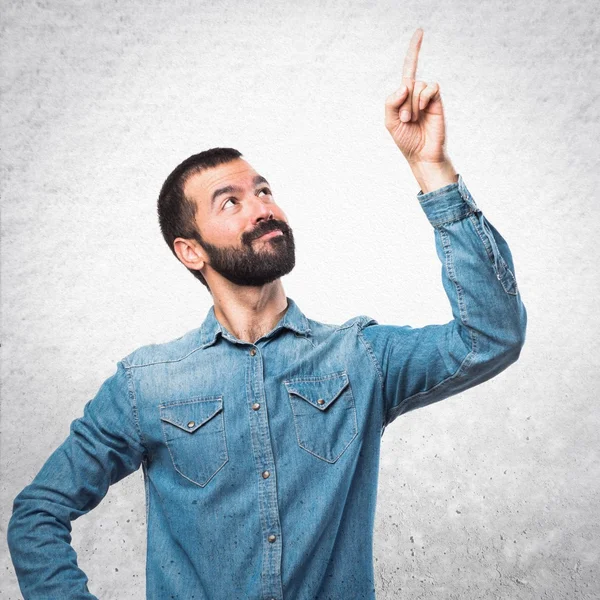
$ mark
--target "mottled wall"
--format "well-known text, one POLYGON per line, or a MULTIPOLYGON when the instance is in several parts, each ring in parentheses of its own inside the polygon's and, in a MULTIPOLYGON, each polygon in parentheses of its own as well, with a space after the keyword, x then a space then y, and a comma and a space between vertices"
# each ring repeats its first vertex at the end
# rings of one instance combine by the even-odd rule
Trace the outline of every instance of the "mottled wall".
MULTIPOLYGON (((432 229, 417 202, 418 185, 383 125, 383 99, 399 86, 404 52, 416 26, 425 29, 418 77, 440 83, 448 122, 448 153, 483 211, 510 244, 529 319, 527 343, 517 364, 485 384, 395 421, 383 437, 375 547, 378 598, 557 599, 598 597, 599 432, 599 170, 598 6, 592 2, 409 1, 261 3, 236 1, 16 2, 2 1, 2 312, 1 595, 8 600, 20 597, 4 539, 13 498, 33 477, 120 358, 142 344, 170 340, 199 325, 211 304, 209 294, 173 257, 160 236, 155 211, 157 191, 171 168, 188 155, 219 144, 236 147, 270 180, 297 238, 297 267, 284 280, 285 290, 309 317, 332 323, 365 313, 384 323, 420 325, 448 322, 452 315, 441 282, 432 229)), ((141 472, 114 486, 98 509, 74 523, 74 543, 93 592, 103 598, 144 598, 145 529, 141 472)))

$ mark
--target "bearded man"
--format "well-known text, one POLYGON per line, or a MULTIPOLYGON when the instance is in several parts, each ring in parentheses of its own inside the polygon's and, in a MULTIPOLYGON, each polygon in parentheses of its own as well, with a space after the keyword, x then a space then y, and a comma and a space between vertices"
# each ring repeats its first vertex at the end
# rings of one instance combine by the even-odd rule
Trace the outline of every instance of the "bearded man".
POLYGON ((514 264, 506 241, 484 216, 446 154, 444 114, 438 85, 414 80, 423 30, 415 31, 404 64, 404 85, 386 100, 386 126, 422 188, 416 196, 434 230, 436 247, 442 266, 442 282, 455 316, 449 323, 422 327, 383 325, 363 314, 336 326, 309 319, 285 292, 281 280, 296 264, 293 231, 266 178, 232 148, 214 148, 194 155, 178 165, 165 181, 158 200, 158 218, 164 238, 176 257, 207 287, 214 303, 200 327, 173 341, 138 348, 117 363, 117 369, 73 423, 67 440, 53 453, 34 480, 16 497, 8 541, 24 598, 94 599, 70 542, 71 521, 97 506, 111 485, 142 467, 144 473, 148 535, 146 592, 149 599, 357 600, 375 598, 372 546, 381 438, 386 427, 402 414, 444 399, 488 380, 517 360, 525 339, 527 315, 516 284, 514 264))

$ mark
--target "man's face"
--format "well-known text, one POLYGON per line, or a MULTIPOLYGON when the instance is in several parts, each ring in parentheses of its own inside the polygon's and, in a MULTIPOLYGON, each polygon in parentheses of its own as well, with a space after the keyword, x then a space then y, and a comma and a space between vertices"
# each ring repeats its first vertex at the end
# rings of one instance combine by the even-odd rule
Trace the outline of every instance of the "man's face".
POLYGON ((261 176, 243 159, 238 159, 191 176, 186 183, 184 191, 186 196, 197 203, 196 226, 202 237, 201 246, 204 250, 211 268, 236 285, 247 286, 258 286, 269 283, 290 272, 295 264, 295 248, 292 230, 287 223, 287 217, 274 201, 268 182, 261 176))

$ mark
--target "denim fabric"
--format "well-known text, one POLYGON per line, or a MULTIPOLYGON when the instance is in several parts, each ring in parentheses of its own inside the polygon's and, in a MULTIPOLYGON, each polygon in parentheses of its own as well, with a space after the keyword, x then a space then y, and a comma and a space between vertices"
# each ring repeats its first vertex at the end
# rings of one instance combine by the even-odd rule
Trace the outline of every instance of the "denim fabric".
POLYGON ((115 372, 86 406, 83 417, 72 423, 69 437, 50 457, 34 480, 17 496, 8 533, 9 545, 24 598, 93 599, 70 543, 71 521, 94 508, 113 484, 142 466, 145 481, 147 522, 147 599, 357 600, 375 598, 372 546, 381 437, 386 426, 403 413, 439 401, 490 379, 518 359, 524 341, 527 317, 515 279, 515 270, 508 244, 479 210, 459 174, 458 182, 416 197, 431 224, 442 269, 442 282, 455 318, 449 322, 420 328, 379 324, 371 317, 359 315, 338 326, 308 319, 292 299, 277 326, 253 344, 239 340, 218 322, 212 306, 200 327, 171 342, 141 347, 119 361, 115 372))

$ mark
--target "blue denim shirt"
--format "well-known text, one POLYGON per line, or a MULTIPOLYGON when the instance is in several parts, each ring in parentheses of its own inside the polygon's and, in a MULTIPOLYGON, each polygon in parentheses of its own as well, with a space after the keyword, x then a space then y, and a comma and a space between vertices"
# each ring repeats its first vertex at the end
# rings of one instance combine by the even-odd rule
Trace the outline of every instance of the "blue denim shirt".
POLYGON ((142 466, 145 481, 147 521, 147 599, 357 600, 375 598, 372 546, 381 438, 386 427, 403 413, 436 402, 486 381, 517 360, 525 338, 527 314, 518 290, 508 244, 479 210, 459 174, 458 182, 416 197, 433 227, 444 288, 451 304, 454 320, 421 328, 381 324, 366 315, 356 316, 337 326, 308 319, 292 299, 278 325, 254 343, 239 340, 218 322, 212 306, 200 327, 171 342, 141 347, 124 357, 85 408, 83 417, 72 423, 69 437, 51 456, 33 481, 17 496, 7 538, 24 598, 93 599, 70 543, 71 521, 94 508, 113 484, 142 466))

